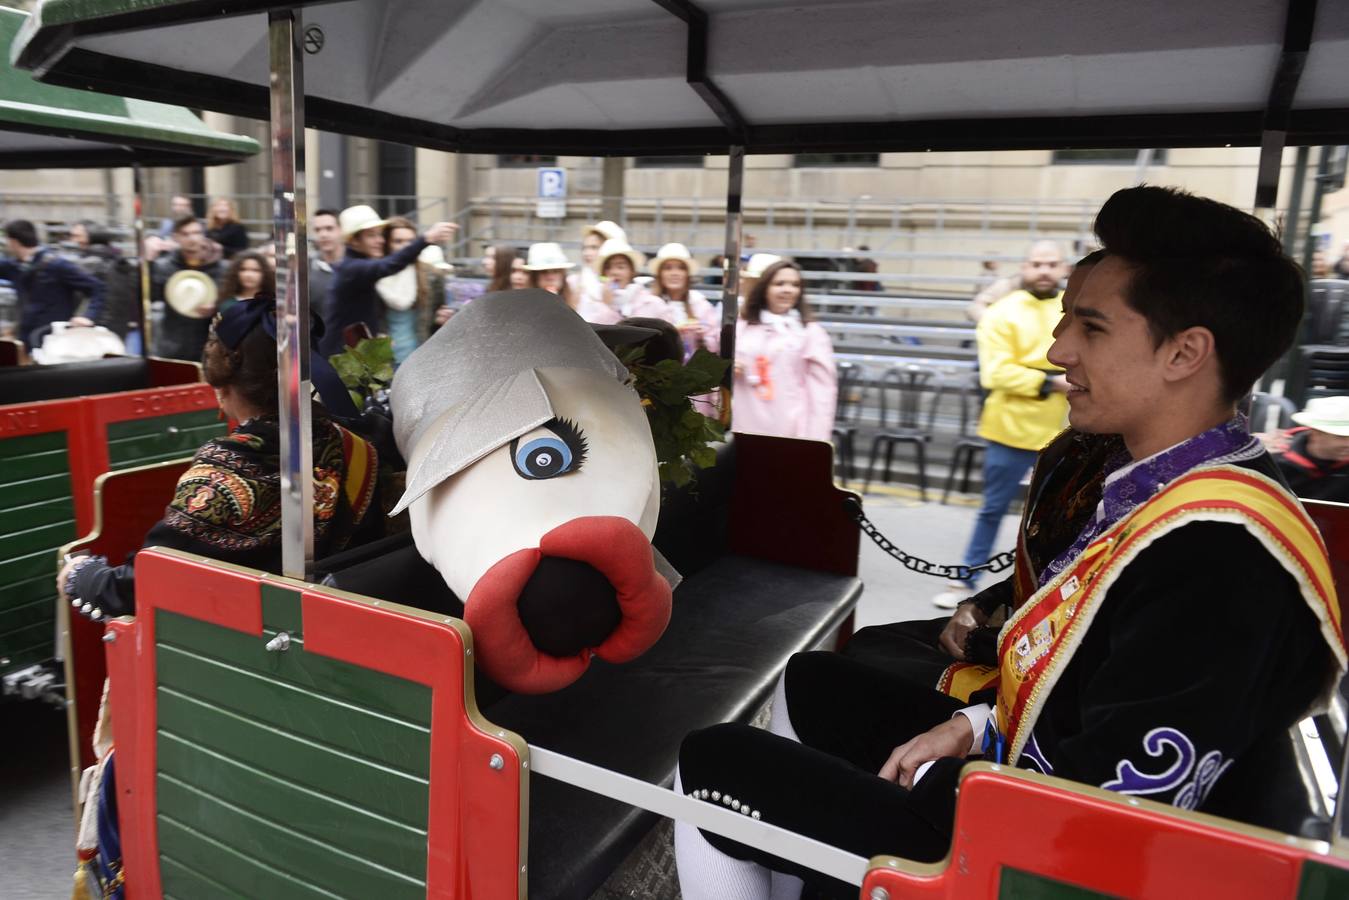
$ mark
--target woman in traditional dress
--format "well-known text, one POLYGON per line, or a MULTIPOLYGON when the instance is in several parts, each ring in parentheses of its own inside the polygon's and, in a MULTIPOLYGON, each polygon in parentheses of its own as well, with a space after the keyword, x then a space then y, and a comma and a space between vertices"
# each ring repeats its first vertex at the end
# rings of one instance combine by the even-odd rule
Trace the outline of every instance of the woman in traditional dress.
POLYGON ((737 329, 732 428, 737 431, 828 441, 831 436, 837 397, 837 385, 832 343, 824 328, 814 322, 803 292, 800 268, 791 260, 781 260, 766 267, 747 297, 737 329))
MULTIPOLYGON (((223 416, 240 423, 233 432, 205 443, 181 478, 161 520, 148 533, 144 546, 168 547, 278 574, 282 571, 281 469, 274 297, 266 294, 239 302, 216 317, 203 354, 203 378, 215 388, 223 416)), ((384 519, 377 495, 378 453, 370 442, 337 422, 333 415, 354 417, 357 411, 333 369, 316 352, 311 359, 313 378, 324 404, 313 406, 312 431, 314 543, 316 559, 382 536, 384 519)), ((58 577, 58 591, 84 613, 98 619, 135 613, 133 564, 114 565, 102 557, 78 557, 66 563, 58 577)), ((322 321, 313 316, 312 334, 317 338, 322 333, 322 321)))

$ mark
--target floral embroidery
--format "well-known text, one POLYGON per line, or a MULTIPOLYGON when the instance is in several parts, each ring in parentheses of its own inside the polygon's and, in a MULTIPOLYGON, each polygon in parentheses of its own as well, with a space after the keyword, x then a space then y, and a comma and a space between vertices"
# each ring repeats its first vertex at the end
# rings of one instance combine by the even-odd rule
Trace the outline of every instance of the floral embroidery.
POLYGON ((1192 741, 1177 728, 1159 727, 1151 730, 1144 736, 1143 745, 1145 752, 1156 760, 1172 751, 1177 757, 1165 770, 1155 774, 1142 772, 1129 759, 1120 760, 1116 766, 1116 777, 1102 784, 1101 788, 1128 794, 1143 795, 1161 793, 1179 787, 1173 799, 1174 805, 1186 809, 1196 809, 1204 800, 1221 775, 1231 766, 1232 760, 1225 760, 1217 749, 1209 752, 1196 762, 1196 752, 1192 741))

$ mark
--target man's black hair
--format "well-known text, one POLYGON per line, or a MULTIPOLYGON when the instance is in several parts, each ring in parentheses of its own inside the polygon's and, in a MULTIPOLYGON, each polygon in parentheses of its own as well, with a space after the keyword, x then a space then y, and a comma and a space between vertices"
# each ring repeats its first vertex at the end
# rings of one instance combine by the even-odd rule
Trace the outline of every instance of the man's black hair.
POLYGON ((7 236, 13 239, 25 248, 32 248, 37 246, 39 242, 36 229, 32 222, 24 219, 16 219, 5 222, 4 229, 7 236))
POLYGON ((1213 332, 1221 374, 1224 401, 1235 402, 1295 341, 1303 314, 1304 286, 1301 269, 1284 254, 1277 236, 1260 220, 1233 207, 1172 188, 1141 186, 1117 191, 1100 210, 1093 227, 1107 253, 1121 257, 1133 270, 1125 298, 1131 307, 1145 317, 1156 346, 1184 329, 1199 326, 1213 332))
POLYGON ((336 219, 340 218, 338 211, 328 208, 320 208, 313 213, 310 217, 311 221, 320 216, 330 216, 336 219))
POLYGON ((186 214, 177 218, 173 222, 172 229, 174 233, 179 233, 188 226, 192 224, 198 224, 200 220, 193 214, 186 214))

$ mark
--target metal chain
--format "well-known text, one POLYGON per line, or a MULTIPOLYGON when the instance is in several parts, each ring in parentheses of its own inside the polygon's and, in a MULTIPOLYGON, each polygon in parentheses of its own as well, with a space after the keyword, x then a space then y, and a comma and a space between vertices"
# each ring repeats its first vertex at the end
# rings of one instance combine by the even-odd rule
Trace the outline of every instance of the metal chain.
POLYGON ((986 562, 975 566, 961 564, 943 565, 932 563, 904 552, 885 537, 865 515, 859 501, 853 497, 847 497, 844 502, 845 510, 861 529, 879 548, 898 561, 906 568, 919 574, 943 578, 954 581, 969 581, 976 572, 996 573, 1011 567, 1015 560, 1015 552, 1009 551, 996 555, 986 562))

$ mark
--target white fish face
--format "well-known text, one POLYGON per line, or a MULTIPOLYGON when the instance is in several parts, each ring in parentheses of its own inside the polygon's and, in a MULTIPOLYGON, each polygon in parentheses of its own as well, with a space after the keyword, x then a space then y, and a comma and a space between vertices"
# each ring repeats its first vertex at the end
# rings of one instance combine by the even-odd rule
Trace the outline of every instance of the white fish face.
MULTIPOLYGON (((539 547, 543 535, 574 519, 592 516, 621 517, 639 528, 648 540, 654 534, 659 510, 660 489, 655 451, 645 413, 636 392, 605 373, 573 368, 542 368, 537 370, 558 418, 575 427, 540 427, 501 447, 432 489, 409 507, 417 550, 437 569, 452 591, 467 603, 481 576, 497 563, 518 550, 539 547), (578 453, 578 434, 584 445, 584 454, 578 453)), ((414 471, 434 429, 413 449, 408 468, 414 471)))

